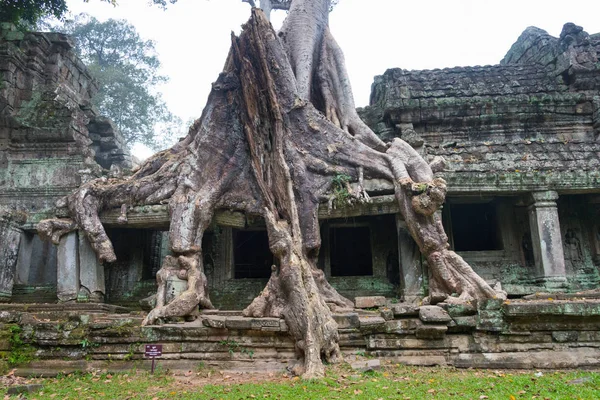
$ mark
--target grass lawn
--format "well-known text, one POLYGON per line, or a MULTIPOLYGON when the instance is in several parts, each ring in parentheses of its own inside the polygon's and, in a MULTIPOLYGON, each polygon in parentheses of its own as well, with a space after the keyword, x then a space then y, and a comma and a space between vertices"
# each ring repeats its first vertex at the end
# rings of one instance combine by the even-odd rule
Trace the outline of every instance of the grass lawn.
MULTIPOLYGON (((359 373, 344 367, 329 367, 325 380, 307 381, 278 374, 230 374, 203 369, 184 373, 169 373, 162 372, 151 375, 147 372, 134 372, 119 374, 98 373, 66 376, 50 379, 29 379, 18 381, 16 377, 9 384, 4 377, 4 386, 18 384, 35 383, 44 385, 40 391, 26 395, 30 399, 186 399, 412 399, 504 399, 508 400, 525 399, 600 399, 600 374, 595 371, 530 371, 460 370, 452 368, 433 368, 397 366, 388 367, 376 372, 359 373)), ((6 400, 19 396, 6 396, 6 400)))

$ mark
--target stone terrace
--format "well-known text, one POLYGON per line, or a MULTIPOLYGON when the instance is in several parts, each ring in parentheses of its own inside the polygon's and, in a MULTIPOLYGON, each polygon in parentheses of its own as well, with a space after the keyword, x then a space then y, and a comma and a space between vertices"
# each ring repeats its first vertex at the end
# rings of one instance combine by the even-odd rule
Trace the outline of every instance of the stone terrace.
MULTIPOLYGON (((367 357, 375 357, 382 361, 415 365, 451 365, 463 368, 572 368, 600 366, 600 299, 585 300, 573 296, 563 300, 556 299, 509 301, 504 302, 493 300, 481 305, 478 309, 461 306, 416 306, 404 303, 390 304, 376 308, 338 313, 334 316, 339 325, 341 347, 347 361, 359 363, 367 357)), ((92 305, 49 306, 27 309, 5 306, 0 313, 1 331, 0 349, 4 352, 23 351, 23 347, 11 348, 9 338, 17 330, 24 342, 31 346, 32 363, 17 370, 20 375, 56 374, 61 371, 89 370, 96 367, 114 370, 133 367, 146 368, 149 363, 142 363, 144 344, 155 343, 164 345, 160 364, 171 369, 196 369, 201 362, 206 366, 238 371, 261 370, 279 371, 284 369, 294 357, 294 345, 284 320, 269 318, 244 318, 237 312, 206 311, 194 322, 140 327, 141 318, 138 314, 106 313, 106 308, 92 305)))

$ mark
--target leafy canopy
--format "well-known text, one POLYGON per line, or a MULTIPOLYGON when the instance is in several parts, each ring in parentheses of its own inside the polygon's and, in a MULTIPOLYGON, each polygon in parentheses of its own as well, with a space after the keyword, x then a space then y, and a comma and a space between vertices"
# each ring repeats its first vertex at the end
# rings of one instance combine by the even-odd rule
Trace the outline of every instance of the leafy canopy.
MULTIPOLYGON (((48 17, 53 17, 62 20, 68 11, 66 0, 0 0, 0 22, 9 22, 17 24, 24 24, 28 26, 35 26, 40 19, 48 17)), ((178 0, 152 0, 152 3, 156 4, 164 8, 169 3, 174 3, 178 0)), ((100 0, 116 6, 118 0, 100 0)), ((81 0, 87 3, 90 0, 81 0)))
POLYGON ((181 128, 181 121, 171 114, 156 89, 156 85, 166 82, 167 78, 159 74, 160 64, 153 41, 142 39, 133 26, 126 21, 110 19, 102 22, 86 14, 82 14, 57 29, 73 36, 76 41, 78 54, 87 66, 92 76, 98 80, 100 90, 93 100, 94 105, 99 109, 100 113, 112 119, 122 133, 128 145, 139 142, 155 149, 163 147, 173 134, 173 130, 181 128), (162 131, 161 137, 155 137, 157 131, 162 131))

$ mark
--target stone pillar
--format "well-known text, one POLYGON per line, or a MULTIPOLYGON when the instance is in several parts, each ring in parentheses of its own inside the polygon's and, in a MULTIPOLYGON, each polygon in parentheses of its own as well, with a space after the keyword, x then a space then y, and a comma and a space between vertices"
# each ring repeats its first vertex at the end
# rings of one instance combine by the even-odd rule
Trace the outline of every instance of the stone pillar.
POLYGON ((15 279, 15 271, 17 262, 22 231, 15 225, 9 216, 0 216, 0 302, 10 302, 12 295, 12 291, 15 279))
POLYGON ((60 302, 65 302, 76 301, 80 290, 80 280, 78 252, 79 245, 77 232, 70 232, 62 237, 58 246, 57 263, 57 296, 60 302))
POLYGON ((598 266, 600 266, 600 194, 595 196, 590 196, 588 200, 589 205, 589 211, 587 215, 589 225, 587 224, 583 224, 586 225, 591 226, 590 235, 590 240, 592 244, 592 255, 594 263, 598 266))
POLYGON ((32 256, 33 246, 34 239, 35 235, 23 232, 21 235, 21 239, 19 249, 18 259, 16 269, 15 283, 20 284, 28 284, 30 281, 30 273, 32 256))
POLYGON ((80 285, 78 299, 80 301, 88 301, 98 303, 104 302, 104 296, 106 291, 105 286, 104 266, 98 260, 96 255, 84 234, 78 234, 79 266, 80 272, 79 281, 80 285))
POLYGON ((420 258, 420 252, 418 246, 411 236, 406 223, 400 214, 396 214, 396 222, 398 241, 398 248, 400 264, 400 278, 403 297, 414 297, 423 295, 423 279, 420 258))
POLYGON ((538 276, 538 280, 550 289, 564 287, 566 283, 566 273, 563 247, 556 200, 558 199, 558 194, 554 191, 545 191, 541 192, 533 192, 531 196, 533 201, 529 207, 529 217, 536 270, 538 276))

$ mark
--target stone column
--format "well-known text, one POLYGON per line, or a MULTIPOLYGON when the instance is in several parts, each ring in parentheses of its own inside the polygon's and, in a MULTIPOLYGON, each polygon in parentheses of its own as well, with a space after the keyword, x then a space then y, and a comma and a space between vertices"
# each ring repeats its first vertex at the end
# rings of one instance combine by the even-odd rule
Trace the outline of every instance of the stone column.
POLYGON ((593 260, 596 265, 600 266, 600 195, 589 196, 588 203, 590 204, 589 208, 589 212, 587 213, 588 223, 584 224, 591 227, 590 234, 590 240, 592 244, 592 254, 593 260))
POLYGON ((402 293, 404 297, 415 297, 423 294, 423 281, 421 264, 420 259, 420 252, 418 246, 411 236, 406 223, 400 214, 396 214, 396 221, 398 241, 398 248, 400 264, 400 277, 402 293))
POLYGON ((30 281, 30 273, 33 245, 35 235, 23 232, 21 235, 21 239, 19 249, 18 259, 16 269, 15 283, 20 284, 28 284, 30 281))
POLYGON ((65 302, 76 301, 80 288, 80 280, 78 252, 79 245, 77 232, 70 232, 62 237, 58 246, 57 261, 57 296, 60 302, 65 302))
POLYGON ((529 217, 531 232, 535 264, 538 276, 538 280, 550 289, 564 287, 566 283, 566 273, 563 247, 556 200, 558 199, 558 194, 554 191, 542 191, 530 194, 533 201, 529 207, 529 217))
POLYGON ((9 216, 0 216, 0 302, 10 302, 12 295, 12 291, 15 279, 15 271, 18 257, 19 247, 21 239, 21 230, 13 222, 9 216))
POLYGON ((98 303, 104 302, 105 288, 105 283, 104 266, 98 260, 96 255, 84 234, 78 234, 79 266, 80 274, 79 278, 80 284, 78 299, 80 301, 88 301, 98 303))

